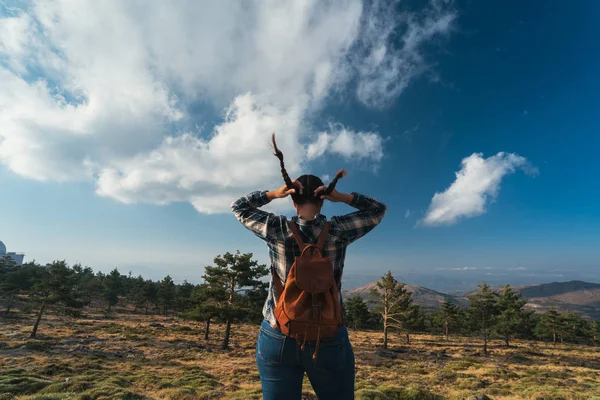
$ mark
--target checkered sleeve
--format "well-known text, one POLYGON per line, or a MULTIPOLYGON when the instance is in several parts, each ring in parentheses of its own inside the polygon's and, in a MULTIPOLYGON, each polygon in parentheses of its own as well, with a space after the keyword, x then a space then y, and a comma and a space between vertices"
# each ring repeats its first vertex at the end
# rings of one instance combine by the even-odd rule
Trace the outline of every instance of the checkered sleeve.
POLYGON ((267 196, 267 191, 255 191, 234 201, 231 206, 232 211, 236 218, 248 229, 261 239, 267 241, 272 241, 276 240, 282 236, 284 231, 284 217, 258 209, 270 202, 267 196))
POLYGON ((387 210, 387 206, 374 198, 359 193, 353 192, 353 198, 349 205, 359 210, 342 216, 337 216, 332 218, 332 222, 340 232, 340 239, 349 244, 360 238, 369 232, 379 224, 383 218, 387 210))

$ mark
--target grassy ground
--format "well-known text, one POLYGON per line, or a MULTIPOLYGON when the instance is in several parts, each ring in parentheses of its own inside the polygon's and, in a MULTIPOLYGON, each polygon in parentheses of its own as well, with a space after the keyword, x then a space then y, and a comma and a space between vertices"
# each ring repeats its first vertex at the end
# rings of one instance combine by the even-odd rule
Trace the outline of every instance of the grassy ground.
MULTIPOLYGON (((230 351, 221 351, 219 347, 223 326, 213 325, 210 341, 203 340, 203 326, 173 318, 124 315, 117 319, 94 318, 61 320, 49 316, 42 321, 37 341, 28 339, 32 321, 28 319, 0 320, 0 400, 13 399, 43 400, 60 399, 260 399, 260 383, 254 359, 257 326, 234 326, 230 351), (149 323, 159 323, 164 327, 151 327, 149 323)), ((380 333, 351 331, 350 336, 354 347, 357 366, 356 387, 358 399, 470 399, 484 394, 493 399, 600 399, 600 349, 591 347, 547 344, 532 342, 515 342, 512 348, 504 349, 501 342, 492 342, 490 357, 479 355, 479 343, 473 339, 453 338, 447 342, 439 337, 416 334, 410 347, 404 344, 402 338, 392 337, 391 351, 383 355, 375 353, 381 341, 380 333)), ((306 399, 316 399, 305 378, 304 389, 306 399)))

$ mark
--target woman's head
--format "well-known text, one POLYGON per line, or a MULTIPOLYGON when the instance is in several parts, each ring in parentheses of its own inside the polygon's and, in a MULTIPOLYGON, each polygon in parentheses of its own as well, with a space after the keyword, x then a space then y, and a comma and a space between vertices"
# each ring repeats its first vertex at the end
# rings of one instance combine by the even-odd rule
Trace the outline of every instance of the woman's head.
POLYGON ((317 206, 319 210, 323 203, 323 200, 319 197, 324 194, 326 195, 332 192, 340 178, 345 175, 345 171, 343 170, 338 171, 333 181, 328 185, 326 189, 317 196, 313 195, 316 189, 325 185, 320 178, 314 175, 303 175, 296 179, 302 186, 302 191, 295 187, 286 170, 284 165, 283 154, 277 147, 275 140, 275 135, 273 132, 272 139, 275 154, 280 162, 281 171, 284 181, 289 189, 296 189, 296 193, 291 195, 293 201, 296 206, 299 206, 309 204, 317 206))
POLYGON ((324 185, 324 184, 320 178, 314 175, 302 175, 296 179, 302 186, 303 191, 296 191, 298 192, 291 195, 294 202, 298 205, 306 204, 307 203, 321 205, 324 201, 318 196, 314 196, 315 190, 324 185))

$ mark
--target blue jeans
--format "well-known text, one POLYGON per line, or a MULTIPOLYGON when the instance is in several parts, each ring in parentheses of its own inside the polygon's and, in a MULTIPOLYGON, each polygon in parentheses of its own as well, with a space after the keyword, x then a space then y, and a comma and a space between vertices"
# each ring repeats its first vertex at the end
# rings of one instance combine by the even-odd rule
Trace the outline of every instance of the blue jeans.
POLYGON ((301 343, 285 335, 278 329, 273 328, 267 321, 263 320, 258 335, 256 347, 256 357, 262 388, 263 400, 300 400, 302 393, 302 383, 305 371, 319 400, 337 399, 336 400, 354 399, 355 363, 353 350, 348 337, 348 333, 346 327, 341 327, 335 337, 320 340, 317 360, 313 360, 312 356, 315 350, 315 342, 307 342, 305 348, 301 351, 301 343))

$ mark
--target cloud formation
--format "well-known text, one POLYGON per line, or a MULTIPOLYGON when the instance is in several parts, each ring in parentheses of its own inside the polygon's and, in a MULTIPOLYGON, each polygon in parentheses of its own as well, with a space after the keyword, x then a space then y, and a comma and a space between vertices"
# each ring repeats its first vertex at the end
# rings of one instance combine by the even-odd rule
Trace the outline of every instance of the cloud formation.
POLYGON ((275 130, 290 173, 296 174, 310 161, 328 153, 377 164, 383 157, 382 136, 377 132, 361 132, 334 122, 326 132, 312 132, 306 124, 340 93, 352 92, 366 107, 383 107, 399 96, 404 88, 429 67, 421 46, 451 33, 455 15, 451 3, 435 0, 418 13, 390 13, 389 3, 376 0, 366 5, 360 0, 239 2, 223 0, 208 2, 185 1, 172 5, 114 0, 101 1, 32 0, 25 8, 2 6, 0 25, 0 162, 17 174, 30 179, 50 181, 95 181, 97 193, 126 203, 145 202, 164 205, 174 201, 188 201, 201 213, 227 212, 231 199, 250 189, 270 186, 279 180, 279 172, 270 156, 269 134, 275 130))
POLYGON ((503 177, 514 172, 519 168, 531 175, 536 174, 537 170, 529 164, 524 157, 511 153, 501 152, 488 158, 483 158, 481 153, 475 153, 468 157, 463 159, 461 170, 456 173, 456 180, 443 192, 434 195, 425 217, 418 224, 428 226, 453 225, 461 218, 469 218, 481 215, 486 212, 486 204, 497 197, 500 188, 500 184, 503 177))
POLYGON ((306 151, 306 155, 309 161, 319 157, 326 153, 339 155, 349 160, 354 158, 354 160, 367 158, 377 163, 383 158, 383 138, 376 132, 355 132, 346 128, 340 124, 331 124, 329 132, 323 132, 319 133, 315 141, 309 144, 306 151))

